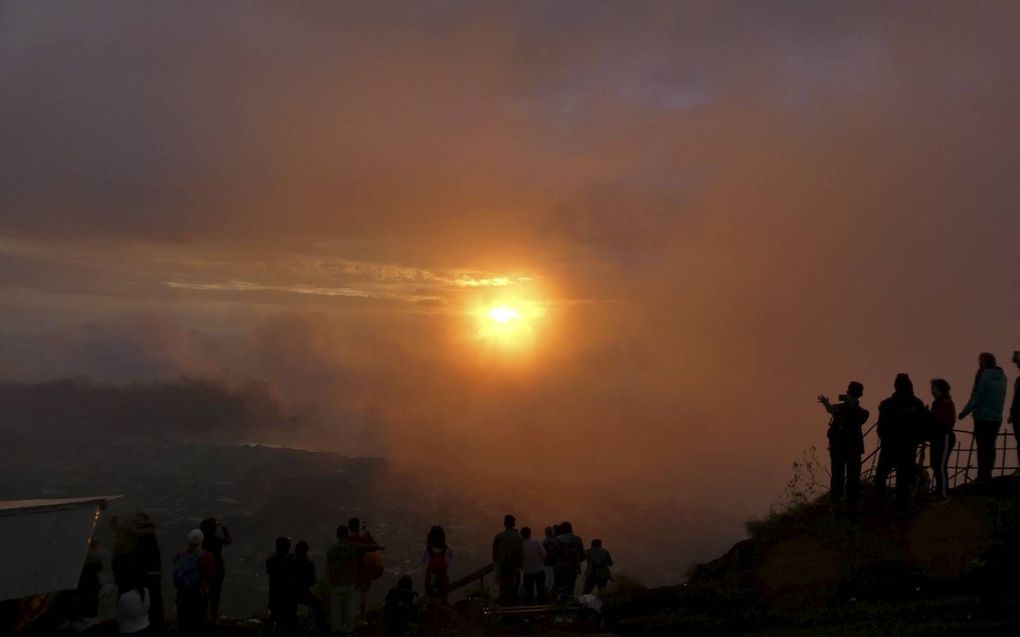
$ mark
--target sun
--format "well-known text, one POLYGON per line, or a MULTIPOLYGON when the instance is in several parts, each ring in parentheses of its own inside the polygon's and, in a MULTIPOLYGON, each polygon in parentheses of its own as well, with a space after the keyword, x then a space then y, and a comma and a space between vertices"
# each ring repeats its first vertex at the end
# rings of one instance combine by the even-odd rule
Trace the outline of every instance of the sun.
POLYGON ((501 351, 521 351, 529 349, 535 340, 537 332, 545 319, 547 311, 544 303, 518 300, 503 300, 493 304, 483 305, 472 312, 477 318, 476 337, 487 348, 494 348, 501 351))
POLYGON ((499 307, 494 307, 487 312, 488 317, 501 324, 507 324, 513 321, 517 321, 521 319, 521 313, 516 308, 501 306, 499 307))

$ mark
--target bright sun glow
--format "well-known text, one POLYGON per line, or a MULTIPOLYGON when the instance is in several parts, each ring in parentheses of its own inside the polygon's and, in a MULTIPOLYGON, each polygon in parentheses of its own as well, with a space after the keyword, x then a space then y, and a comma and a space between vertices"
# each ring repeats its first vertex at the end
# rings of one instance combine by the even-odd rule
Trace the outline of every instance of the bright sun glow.
POLYGON ((521 319, 521 315, 519 311, 510 307, 496 307, 488 311, 488 316, 492 319, 502 324, 521 319))
POLYGON ((547 313, 547 308, 543 303, 518 299, 507 299, 495 304, 478 307, 473 313, 478 319, 476 336, 488 347, 495 347, 504 352, 508 350, 520 352, 529 349, 536 336, 538 328, 543 324, 547 313))

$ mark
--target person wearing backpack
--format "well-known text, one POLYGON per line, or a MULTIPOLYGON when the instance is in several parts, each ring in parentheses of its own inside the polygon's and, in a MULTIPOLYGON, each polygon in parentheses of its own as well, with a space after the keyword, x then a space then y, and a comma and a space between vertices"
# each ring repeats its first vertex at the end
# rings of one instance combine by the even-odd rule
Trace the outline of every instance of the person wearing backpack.
MULTIPOLYGON (((373 582, 382 576, 385 571, 381 553, 371 552, 362 556, 358 565, 358 585, 360 603, 359 618, 363 618, 367 610, 368 595, 373 582)), ((356 517, 351 517, 348 522, 349 533, 348 542, 356 544, 374 545, 376 541, 368 529, 367 522, 356 517)))
POLYGON ((840 403, 832 404, 826 395, 818 395, 818 401, 831 416, 827 434, 829 445, 831 474, 830 489, 830 498, 833 511, 837 512, 844 503, 848 509, 855 509, 858 503, 860 490, 861 460, 864 450, 862 427, 871 414, 860 406, 860 400, 863 395, 863 385, 856 381, 850 381, 846 393, 839 396, 840 403))
POLYGON ((188 533, 187 547, 175 556, 173 581, 177 592, 177 618, 178 632, 191 633, 201 632, 207 625, 209 613, 208 593, 216 578, 216 569, 213 555, 202 549, 204 535, 201 530, 195 529, 188 533))
POLYGON ((558 582, 557 589, 557 595, 560 601, 567 601, 573 598, 576 588, 577 579, 581 572, 580 564, 585 560, 585 549, 582 539, 574 534, 571 522, 565 521, 559 525, 560 533, 557 537, 558 545, 556 563, 554 567, 555 578, 558 582))
POLYGON ((348 525, 339 525, 336 531, 337 542, 329 548, 326 554, 326 575, 329 588, 329 604, 331 631, 343 635, 353 635, 357 618, 361 605, 358 585, 358 570, 361 559, 366 553, 383 550, 379 544, 353 543, 348 541, 349 530, 348 525))
POLYGON ((592 593, 596 589, 600 592, 605 589, 612 578, 611 569, 613 562, 610 553, 604 548, 600 539, 593 539, 590 547, 586 552, 585 557, 587 564, 583 586, 583 594, 587 595, 592 593))
POLYGON ((453 554, 447 543, 444 529, 438 525, 432 527, 427 535, 425 548, 422 557, 422 563, 424 574, 424 584, 426 596, 431 600, 438 600, 444 605, 448 604, 449 582, 449 565, 453 558, 453 554))
POLYGON ((204 538, 202 548, 207 552, 212 554, 215 566, 215 578, 209 588, 209 595, 210 615, 213 622, 219 621, 220 602, 225 575, 225 563, 223 555, 224 548, 233 542, 229 529, 216 517, 208 517, 201 521, 199 529, 203 532, 204 538))

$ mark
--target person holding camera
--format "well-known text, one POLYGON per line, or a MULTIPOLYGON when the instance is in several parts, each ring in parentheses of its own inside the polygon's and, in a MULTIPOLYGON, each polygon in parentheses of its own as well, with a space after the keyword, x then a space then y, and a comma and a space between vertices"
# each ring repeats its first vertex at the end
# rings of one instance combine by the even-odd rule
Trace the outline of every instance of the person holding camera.
POLYGON ((861 460, 864 450, 862 427, 871 414, 860 406, 860 400, 863 395, 863 384, 853 380, 848 386, 846 393, 839 396, 840 402, 832 404, 827 396, 823 395, 818 396, 818 400, 831 416, 828 431, 831 473, 830 496, 834 511, 844 504, 851 509, 858 505, 860 490, 861 460))

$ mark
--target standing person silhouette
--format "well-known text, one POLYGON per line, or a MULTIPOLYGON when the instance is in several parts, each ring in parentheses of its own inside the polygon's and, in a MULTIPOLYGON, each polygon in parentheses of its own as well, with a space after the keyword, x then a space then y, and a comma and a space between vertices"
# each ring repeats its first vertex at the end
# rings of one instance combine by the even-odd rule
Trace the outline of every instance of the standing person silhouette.
POLYGON ((557 537, 558 546, 556 564, 554 568, 555 578, 558 583, 557 597, 559 601, 568 601, 572 599, 575 593, 577 579, 581 572, 580 564, 585 561, 585 551, 583 540, 573 532, 572 522, 564 521, 559 526, 560 533, 557 537))
POLYGON ((293 561, 290 538, 281 536, 276 539, 275 546, 275 552, 267 558, 265 567, 269 580, 269 591, 268 606, 270 613, 267 623, 271 623, 282 634, 289 635, 294 631, 296 624, 296 602, 293 561))
POLYGON ((863 395, 864 386, 856 381, 850 381, 846 393, 839 396, 840 403, 832 404, 827 396, 823 395, 818 396, 818 402, 822 404, 831 417, 827 434, 829 442, 831 476, 830 489, 831 505, 835 514, 841 505, 845 504, 848 509, 855 509, 858 503, 860 490, 861 460, 864 450, 862 427, 871 414, 860 406, 860 399, 863 395))
POLYGON ((162 590, 161 553, 156 534, 156 526, 149 514, 142 512, 138 512, 124 520, 115 522, 116 527, 113 551, 114 556, 112 565, 114 580, 120 592, 137 590, 139 580, 147 592, 145 596, 148 609, 149 631, 160 636, 166 631, 162 590))
POLYGON ((358 586, 359 570, 359 561, 367 553, 384 549, 376 544, 348 542, 349 529, 347 525, 339 525, 336 532, 337 541, 326 553, 326 571, 330 597, 329 602, 331 632, 343 635, 353 635, 360 608, 360 590, 358 586))
MULTIPOLYGON (((363 620, 367 609, 368 596, 373 580, 382 574, 381 568, 377 573, 372 573, 372 566, 369 562, 370 557, 366 554, 360 558, 358 565, 358 585, 360 603, 359 610, 359 620, 363 620)), ((351 517, 348 522, 349 533, 348 538, 349 543, 372 545, 377 543, 367 528, 367 522, 357 517, 351 517)))
POLYGON ((295 589, 295 599, 296 603, 307 607, 312 613, 319 635, 328 635, 329 627, 325 612, 325 605, 312 591, 312 587, 318 583, 315 566, 313 562, 308 558, 309 546, 307 542, 302 540, 295 545, 294 554, 292 559, 293 571, 293 581, 295 589))
POLYGON ((522 551, 523 539, 516 528, 516 518, 508 513, 504 518, 504 530, 494 537, 492 548, 492 556, 495 575, 499 589, 499 600, 501 605, 508 606, 516 603, 518 591, 520 583, 519 576, 522 563, 522 551))
POLYGON ((173 578, 177 593, 177 620, 178 632, 185 634, 201 634, 206 630, 209 618, 209 591, 215 582, 217 574, 213 555, 203 549, 204 533, 199 529, 194 529, 188 533, 186 548, 175 556, 173 578))
POLYGON ((899 373, 894 382, 894 394, 880 403, 878 421, 876 426, 881 443, 881 448, 875 476, 876 506, 883 511, 887 493, 887 480, 892 470, 896 471, 896 510, 904 513, 907 509, 915 475, 917 448, 928 413, 924 404, 914 393, 914 387, 908 374, 899 373))
POLYGON ((592 593, 596 589, 600 592, 607 587, 609 582, 612 578, 611 569, 613 562, 609 551, 605 550, 600 539, 593 539, 590 547, 585 553, 585 557, 587 565, 583 585, 583 594, 587 595, 592 593))
POLYGON ((933 429, 931 439, 931 452, 930 461, 935 478, 935 492, 939 501, 945 501, 948 497, 948 462, 951 451, 955 448, 956 438, 953 428, 956 421, 956 408, 951 396, 951 386, 946 380, 939 378, 931 380, 931 392, 934 399, 931 408, 933 429))
MULTIPOLYGON (((1020 376, 1019 374, 1014 383, 1014 390, 1008 418, 1008 422, 1012 425, 1014 437, 1016 444, 1016 450, 1018 461, 1018 465, 1020 465, 1020 376)), ((1014 351, 1012 361, 1020 371, 1020 351, 1014 351)), ((1020 474, 1020 467, 1015 471, 1020 474)))
POLYGON ((520 532, 523 539, 522 552, 522 560, 524 603, 529 605, 534 603, 537 599, 540 603, 544 603, 546 586, 545 561, 547 554, 542 541, 532 538, 532 529, 528 527, 523 527, 520 532))
POLYGON ((554 568, 556 561, 556 552, 559 544, 556 538, 558 529, 558 525, 544 527, 544 532, 545 536, 542 543, 546 553, 544 562, 545 566, 545 582, 546 590, 542 592, 548 600, 548 592, 556 592, 556 581, 554 577, 554 568))
POLYGON ((978 467, 978 482, 984 482, 991 479, 996 457, 996 444, 1002 420, 1007 383, 1005 374, 996 362, 995 356, 987 351, 979 354, 979 366, 970 398, 957 418, 962 421, 969 415, 973 414, 974 437, 977 445, 978 467))
POLYGON ((212 554, 215 565, 216 575, 214 582, 210 583, 209 592, 210 620, 215 624, 219 618, 221 594, 225 575, 225 564, 223 556, 224 547, 231 544, 233 540, 228 528, 218 519, 214 517, 210 517, 201 521, 199 529, 204 533, 203 549, 212 554))
POLYGON ((426 545, 422 557, 422 562, 424 573, 424 586, 426 594, 429 599, 439 600, 443 605, 447 605, 450 584, 449 575, 449 565, 453 558, 452 551, 447 543, 445 531, 442 526, 434 525, 426 536, 426 545))

